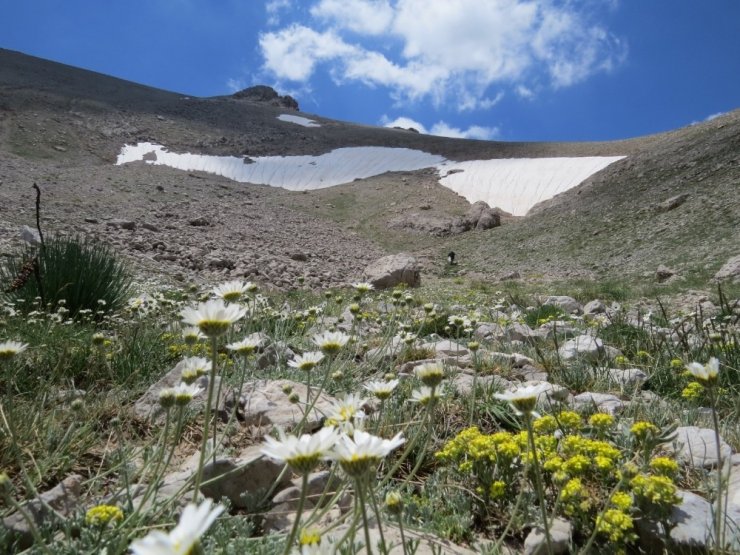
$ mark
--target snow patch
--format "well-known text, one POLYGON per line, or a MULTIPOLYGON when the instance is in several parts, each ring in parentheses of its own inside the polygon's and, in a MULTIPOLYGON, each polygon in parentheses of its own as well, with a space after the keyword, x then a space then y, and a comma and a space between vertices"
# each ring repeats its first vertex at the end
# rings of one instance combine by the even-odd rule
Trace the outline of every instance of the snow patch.
POLYGON ((125 145, 117 159, 117 164, 143 160, 153 165, 164 165, 187 171, 200 171, 220 175, 237 181, 274 186, 296 191, 318 189, 351 182, 356 179, 369 177, 391 171, 409 171, 432 167, 445 161, 443 157, 407 148, 361 147, 340 148, 319 156, 269 156, 246 159, 230 156, 212 156, 192 154, 180 154, 167 151, 163 146, 150 143, 140 143, 134 146, 125 145))
POLYGON ((455 162, 440 156, 413 149, 380 147, 354 147, 340 148, 318 156, 271 156, 248 158, 229 156, 213 156, 170 152, 163 146, 150 143, 140 143, 136 145, 124 145, 117 159, 117 165, 138 161, 156 165, 164 165, 186 171, 200 171, 223 176, 236 181, 280 187, 294 191, 318 189, 342 184, 388 172, 435 168, 440 174, 440 184, 462 195, 471 203, 481 200, 515 215, 524 215, 533 206, 579 184, 593 174, 623 157, 585 157, 498 159, 455 162))
POLYGON ((315 121, 305 117, 287 114, 282 114, 276 117, 282 121, 294 123, 306 127, 321 127, 321 125, 315 121))
POLYGON ((586 157, 526 158, 479 160, 460 162, 449 162, 440 180, 441 184, 458 193, 472 203, 481 200, 485 201, 492 207, 496 206, 516 216, 524 215, 532 206, 578 185, 590 176, 623 157, 586 157))

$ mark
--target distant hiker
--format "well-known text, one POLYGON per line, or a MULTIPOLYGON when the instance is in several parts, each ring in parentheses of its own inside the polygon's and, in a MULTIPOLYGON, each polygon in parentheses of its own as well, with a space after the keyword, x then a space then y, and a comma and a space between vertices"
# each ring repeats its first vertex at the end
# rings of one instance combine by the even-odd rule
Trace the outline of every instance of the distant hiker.
POLYGON ((450 251, 448 254, 447 258, 449 265, 455 265, 458 263, 455 261, 455 257, 456 255, 454 251, 450 251))

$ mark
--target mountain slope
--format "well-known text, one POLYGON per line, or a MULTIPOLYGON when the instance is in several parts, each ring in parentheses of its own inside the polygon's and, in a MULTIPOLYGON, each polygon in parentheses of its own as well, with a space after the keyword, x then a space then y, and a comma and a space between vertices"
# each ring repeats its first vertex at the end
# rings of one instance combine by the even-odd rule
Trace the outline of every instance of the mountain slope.
POLYGON ((663 262, 689 273, 712 272, 737 250, 739 244, 740 112, 674 132, 624 141, 593 143, 508 143, 452 139, 335 121, 308 114, 322 126, 305 127, 276 119, 287 110, 258 102, 231 97, 193 98, 0 49, 0 199, 5 209, 0 214, 0 242, 6 250, 16 239, 18 226, 33 223, 31 183, 38 182, 42 189, 45 228, 96 234, 123 249, 142 269, 176 275, 181 279, 246 276, 284 287, 296 285, 298 276, 307 275, 309 285, 336 285, 358 278, 366 262, 388 251, 413 250, 421 256, 429 273, 445 273, 444 258, 450 248, 460 254, 460 270, 496 278, 516 270, 526 278, 644 274, 663 262), (439 218, 463 214, 468 202, 438 184, 430 170, 390 173, 322 190, 297 193, 269 187, 239 184, 222 178, 141 164, 113 165, 122 145, 146 141, 162 144, 175 151, 237 156, 316 155, 347 146, 406 147, 458 160, 517 157, 626 156, 573 189, 534 209, 529 217, 508 219, 502 227, 443 239, 389 228, 388 222, 399 215, 424 208, 439 218), (658 204, 681 194, 688 195, 682 205, 666 212, 658 204), (123 230, 114 220, 130 220, 137 228, 123 230), (201 217, 207 225, 191 225, 201 217))

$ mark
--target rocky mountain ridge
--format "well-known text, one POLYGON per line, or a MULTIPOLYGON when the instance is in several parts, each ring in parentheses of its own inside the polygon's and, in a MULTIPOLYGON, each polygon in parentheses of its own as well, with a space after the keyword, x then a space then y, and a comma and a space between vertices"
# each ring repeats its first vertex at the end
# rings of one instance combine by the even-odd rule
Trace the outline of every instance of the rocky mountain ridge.
POLYGON ((460 256, 459 272, 492 279, 516 273, 525 279, 647 274, 663 262, 681 273, 714 272, 736 252, 740 239, 740 111, 669 133, 623 141, 592 143, 510 143, 453 139, 335 121, 306 113, 321 126, 305 127, 276 119, 288 108, 273 96, 193 98, 0 49, 0 198, 5 208, 0 215, 0 243, 4 252, 18 243, 18 229, 33 222, 32 182, 43 188, 43 224, 47 230, 93 234, 119 247, 141 270, 183 279, 246 277, 284 288, 294 286, 303 275, 310 286, 340 285, 358 278, 367 262, 389 252, 409 250, 421 258, 426 275, 445 273, 446 252, 454 249, 460 256), (627 156, 571 190, 535 208, 527 218, 505 218, 501 227, 442 237, 392 224, 425 206, 440 222, 462 217, 470 205, 455 193, 436 184, 426 170, 390 173, 323 190, 297 193, 139 163, 113 166, 122 145, 146 141, 161 144, 178 151, 241 156, 320 154, 345 146, 379 146, 412 148, 458 160, 517 157, 627 156), (665 211, 660 207, 683 194, 684 201, 665 211))

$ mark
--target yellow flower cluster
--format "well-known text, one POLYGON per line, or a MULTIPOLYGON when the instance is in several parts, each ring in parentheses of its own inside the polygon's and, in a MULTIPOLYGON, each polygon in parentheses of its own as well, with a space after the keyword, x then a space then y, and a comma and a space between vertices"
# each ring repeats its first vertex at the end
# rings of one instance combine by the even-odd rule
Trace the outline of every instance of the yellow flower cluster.
POLYGON ((122 521, 124 517, 123 511, 118 507, 110 505, 98 505, 91 508, 86 512, 85 519, 85 523, 90 526, 97 526, 102 527, 112 523, 117 523, 122 521))
POLYGON ((463 472, 469 472, 473 470, 474 463, 483 461, 487 464, 500 462, 509 465, 517 457, 522 454, 522 448, 518 437, 506 432, 500 432, 492 434, 484 434, 476 427, 471 427, 464 430, 446 444, 442 450, 436 453, 436 457, 441 460, 455 461, 459 463, 458 469, 463 472))
POLYGON ((682 390, 681 394, 682 398, 689 400, 695 400, 701 397, 704 391, 704 387, 698 382, 692 381, 682 390))
POLYGON ((644 441, 650 438, 654 438, 658 436, 661 430, 655 425, 649 422, 643 421, 638 421, 633 424, 630 431, 638 441, 644 441))
POLYGON ((588 423, 593 427, 599 430, 604 430, 608 428, 613 425, 614 421, 614 417, 612 415, 605 413, 595 413, 589 418, 588 423))
POLYGON ((564 514, 568 516, 573 516, 582 513, 588 512, 591 507, 591 496, 587 489, 579 478, 572 478, 564 485, 560 492, 560 500, 564 514))
POLYGON ((596 520, 596 529, 599 533, 608 537, 609 541, 617 543, 628 543, 634 541, 637 537, 633 530, 633 520, 630 515, 619 509, 608 509, 603 515, 599 515, 596 520))
POLYGON ((677 494, 677 488, 673 481, 670 477, 660 475, 654 476, 643 474, 639 474, 630 481, 630 486, 635 496, 652 504, 666 509, 673 505, 680 503, 681 499, 677 494))
POLYGON ((679 465, 675 460, 667 457, 656 457, 651 460, 649 464, 650 468, 655 474, 672 478, 678 473, 679 465))

